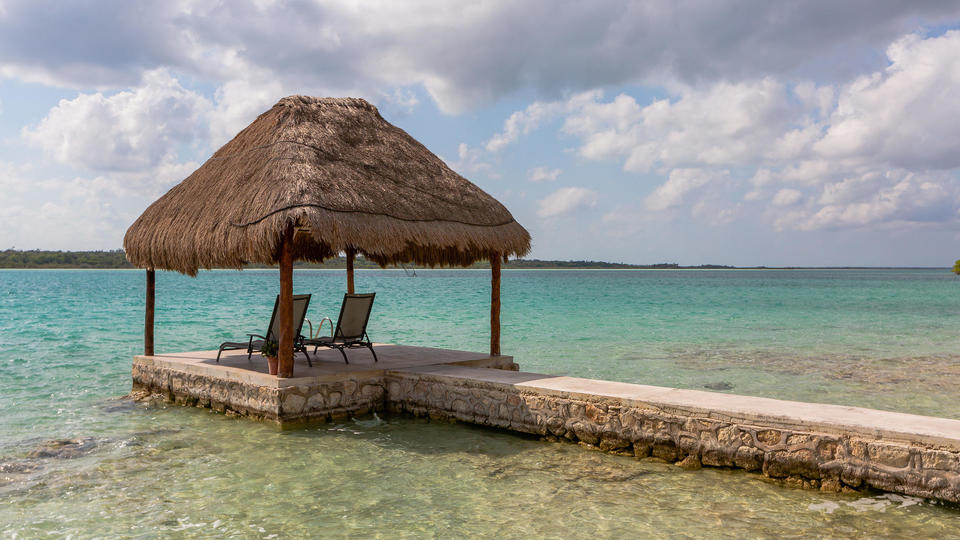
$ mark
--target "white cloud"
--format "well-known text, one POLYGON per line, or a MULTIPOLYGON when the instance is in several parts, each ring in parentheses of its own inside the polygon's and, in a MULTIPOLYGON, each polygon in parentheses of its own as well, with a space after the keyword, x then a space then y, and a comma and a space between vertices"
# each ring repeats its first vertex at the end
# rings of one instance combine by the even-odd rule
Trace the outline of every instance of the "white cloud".
POLYGON ((486 156, 481 148, 472 148, 465 143, 458 144, 458 160, 453 162, 447 161, 448 165, 453 169, 461 174, 468 176, 474 174, 482 174, 491 179, 496 179, 500 177, 494 168, 493 164, 485 160, 486 156))
POLYGON ((589 159, 625 158, 624 170, 644 173, 658 166, 681 167, 699 164, 718 165, 752 163, 762 159, 769 144, 790 125, 790 109, 787 90, 783 84, 770 77, 759 81, 734 84, 722 82, 704 89, 683 88, 675 100, 660 99, 643 108, 631 96, 620 95, 608 103, 593 101, 585 103, 565 120, 563 131, 581 137, 580 154, 589 159))
POLYGON ((543 121, 555 115, 558 111, 555 103, 546 104, 535 102, 522 111, 514 112, 505 122, 503 131, 493 136, 485 145, 486 151, 495 152, 516 141, 520 136, 528 133, 537 127, 543 121))
POLYGON ((931 194, 953 193, 957 179, 956 168, 960 166, 960 101, 954 98, 960 86, 960 31, 949 31, 941 36, 925 39, 909 35, 889 47, 889 68, 836 87, 803 82, 791 86, 774 78, 736 83, 721 82, 697 87, 680 87, 676 96, 641 106, 633 96, 622 94, 607 102, 598 93, 576 103, 552 106, 563 115, 563 132, 578 137, 577 152, 586 159, 622 161, 625 171, 670 176, 645 199, 646 208, 656 211, 689 205, 693 216, 735 216, 742 201, 779 208, 780 212, 762 212, 779 228, 809 229, 865 226, 890 221, 923 221, 923 211, 940 220, 956 222, 959 216, 932 203, 931 194), (725 199, 719 193, 721 183, 729 190, 745 176, 753 189, 725 199), (803 193, 819 189, 820 195, 805 200, 803 193), (889 180, 911 173, 913 180, 889 180), (721 177, 733 168, 739 171, 736 176, 721 177), (937 170, 955 171, 951 174, 937 174, 937 170), (788 218, 781 210, 790 208, 788 218))
POLYGON ((509 145, 516 142, 522 135, 526 135, 557 116, 580 108, 589 103, 602 97, 602 91, 591 91, 575 95, 566 100, 549 102, 534 102, 522 111, 517 111, 511 114, 504 123, 503 129, 488 140, 485 147, 488 152, 497 152, 509 145))
POLYGON ((835 105, 836 93, 834 88, 830 86, 817 86, 813 83, 809 81, 804 81, 795 85, 793 92, 794 96, 809 110, 817 111, 818 116, 824 116, 829 114, 833 109, 835 105))
POLYGON ((778 191, 771 200, 773 206, 780 207, 792 206, 797 203, 802 199, 802 193, 796 189, 785 188, 778 191))
POLYGON ((949 169, 960 166, 960 131, 957 127, 960 116, 960 101, 957 97, 960 81, 960 31, 953 30, 938 37, 924 39, 916 35, 909 35, 893 43, 887 50, 890 64, 885 71, 858 78, 840 89, 837 106, 829 120, 829 126, 824 137, 816 143, 815 149, 821 156, 832 159, 849 158, 889 163, 892 167, 949 169))
POLYGON ((546 167, 536 167, 531 169, 527 173, 528 179, 532 182, 555 181, 561 173, 562 169, 550 169, 546 167))
POLYGON ((73 100, 62 100, 36 126, 23 128, 22 135, 27 142, 42 149, 59 162, 73 166, 106 171, 134 171, 147 169, 176 160, 178 147, 206 141, 206 121, 212 104, 203 97, 182 87, 165 69, 145 73, 140 86, 108 97, 101 94, 81 94, 73 100))
POLYGON ((578 209, 595 206, 597 199, 597 195, 594 191, 580 187, 565 187, 555 191, 540 201, 539 208, 536 214, 542 218, 551 218, 558 217, 569 214, 578 209))
POLYGON ((656 188, 645 200, 646 208, 653 211, 660 211, 679 206, 689 195, 715 178, 714 172, 695 168, 689 169, 675 169, 671 171, 667 182, 656 188))
POLYGON ((244 128, 256 119, 258 115, 269 109, 282 97, 286 95, 278 82, 269 80, 255 81, 244 79, 240 79, 227 82, 218 88, 215 95, 216 107, 212 113, 209 127, 211 144, 213 148, 218 148, 230 140, 244 128))
POLYGON ((881 186, 875 186, 870 195, 852 198, 845 202, 836 202, 824 205, 813 213, 794 217, 793 227, 804 230, 858 227, 891 222, 900 223, 916 223, 955 220, 960 209, 960 188, 955 179, 918 175, 904 171, 894 171, 877 180, 881 186))
POLYGON ((143 172, 114 172, 93 176, 44 176, 26 167, 0 162, 0 192, 4 193, 4 211, 0 213, 0 248, 81 250, 86 249, 116 249, 121 247, 123 236, 127 228, 150 203, 197 168, 199 163, 165 164, 143 172))
POLYGON ((384 100, 388 103, 397 107, 403 110, 408 114, 412 113, 416 106, 421 103, 415 93, 410 89, 397 87, 390 93, 384 93, 384 100))

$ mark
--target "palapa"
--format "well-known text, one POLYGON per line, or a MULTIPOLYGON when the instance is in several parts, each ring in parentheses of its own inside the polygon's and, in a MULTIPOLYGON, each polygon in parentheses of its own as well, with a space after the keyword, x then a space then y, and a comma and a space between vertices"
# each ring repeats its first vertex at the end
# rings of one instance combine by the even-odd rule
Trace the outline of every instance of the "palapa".
POLYGON ((193 276, 201 268, 241 268, 250 263, 277 264, 284 228, 295 225, 293 259, 318 262, 350 249, 381 265, 406 262, 432 266, 465 266, 495 254, 502 258, 525 255, 530 249, 530 236, 502 204, 460 175, 403 130, 385 121, 374 106, 362 99, 291 96, 282 99, 221 148, 196 171, 147 208, 126 233, 124 243, 127 259, 137 267, 173 270, 193 276))
POLYGON ((491 355, 499 355, 500 309, 500 264, 510 256, 522 256, 530 250, 530 236, 502 204, 454 171, 404 131, 385 121, 374 106, 361 99, 293 96, 282 99, 221 148, 196 171, 148 207, 126 232, 124 243, 127 259, 147 271, 144 354, 153 355, 154 269, 173 270, 194 276, 202 268, 241 268, 250 263, 280 264, 279 376, 290 377, 293 371, 292 262, 298 260, 320 262, 341 252, 347 253, 348 292, 353 292, 353 257, 357 252, 382 265, 411 262, 422 265, 465 266, 482 259, 491 260, 491 355))

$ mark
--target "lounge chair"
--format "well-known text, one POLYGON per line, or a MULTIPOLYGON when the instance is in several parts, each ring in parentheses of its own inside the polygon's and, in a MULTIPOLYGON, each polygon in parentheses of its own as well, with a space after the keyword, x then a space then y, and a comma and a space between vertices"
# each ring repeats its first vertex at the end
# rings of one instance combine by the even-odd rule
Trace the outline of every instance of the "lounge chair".
MULTIPOLYGON (((259 351, 265 340, 278 341, 280 320, 277 315, 279 304, 279 294, 276 299, 273 311, 266 335, 248 334, 249 338, 248 342, 225 342, 220 345, 217 358, 219 363, 221 353, 226 350, 246 350, 250 359, 253 352, 259 351)), ((311 295, 293 295, 294 354, 302 351, 306 357, 307 352, 303 342, 304 338, 300 335, 311 295)))
MULTIPOLYGON (((345 294, 336 326, 331 336, 303 340, 303 346, 315 346, 314 356, 320 346, 337 349, 343 357, 345 363, 349 363, 344 348, 368 347, 376 363, 378 360, 372 344, 366 333, 366 329, 375 296, 375 292, 367 294, 345 294)), ((308 362, 310 358, 308 354, 308 362)))

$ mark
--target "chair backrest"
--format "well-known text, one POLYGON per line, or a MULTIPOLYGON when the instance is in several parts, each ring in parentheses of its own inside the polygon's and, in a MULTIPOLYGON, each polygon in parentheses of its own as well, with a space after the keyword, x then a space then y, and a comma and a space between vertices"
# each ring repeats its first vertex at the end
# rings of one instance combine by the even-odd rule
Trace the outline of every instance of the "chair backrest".
POLYGON ((361 339, 364 335, 374 300, 375 292, 365 294, 345 294, 334 335, 334 339, 342 339, 346 340, 361 339))
MULTIPOLYGON (((304 295, 293 295, 293 325, 294 333, 292 337, 295 339, 300 335, 311 295, 307 294, 304 295)), ((278 341, 280 326, 280 322, 277 314, 279 306, 279 295, 277 295, 273 312, 268 329, 266 334, 267 340, 278 341)))

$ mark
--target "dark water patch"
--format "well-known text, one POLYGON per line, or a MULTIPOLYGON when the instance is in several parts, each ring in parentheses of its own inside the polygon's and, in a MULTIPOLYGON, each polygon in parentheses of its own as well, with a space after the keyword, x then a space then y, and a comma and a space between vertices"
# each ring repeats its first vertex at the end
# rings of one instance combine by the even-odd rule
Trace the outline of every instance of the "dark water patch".
POLYGON ((722 391, 726 391, 734 389, 734 385, 728 382, 724 381, 720 381, 718 382, 714 382, 708 383, 703 385, 703 387, 711 390, 722 391))
POLYGON ((27 458, 36 458, 73 459, 80 457, 96 450, 99 445, 99 441, 92 437, 82 437, 71 439, 55 439, 45 441, 27 453, 27 458))
POLYGON ((20 460, 12 460, 10 461, 0 461, 0 474, 24 474, 33 472, 39 468, 39 464, 34 461, 20 460))
POLYGON ((21 453, 23 457, 33 460, 62 460, 79 458, 106 448, 122 448, 132 446, 139 446, 149 443, 155 446, 162 443, 174 444, 176 441, 169 436, 182 432, 180 428, 159 428, 159 429, 139 431, 119 436, 107 437, 79 436, 80 437, 51 439, 35 438, 26 439, 10 445, 11 448, 29 449, 21 453))
POLYGON ((120 414, 143 410, 149 408, 150 403, 141 400, 139 401, 131 395, 127 395, 110 398, 100 403, 100 408, 103 412, 113 414, 118 413, 120 414))

